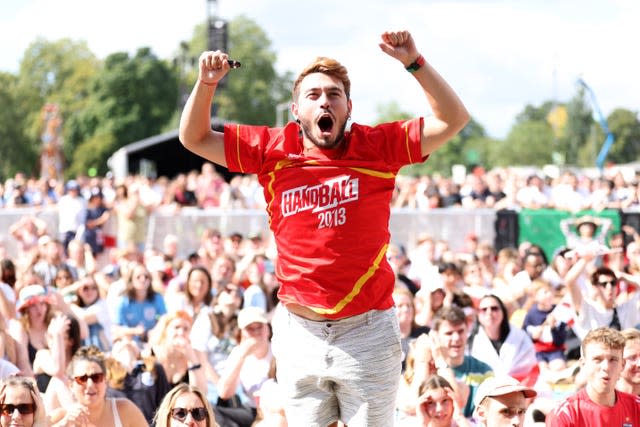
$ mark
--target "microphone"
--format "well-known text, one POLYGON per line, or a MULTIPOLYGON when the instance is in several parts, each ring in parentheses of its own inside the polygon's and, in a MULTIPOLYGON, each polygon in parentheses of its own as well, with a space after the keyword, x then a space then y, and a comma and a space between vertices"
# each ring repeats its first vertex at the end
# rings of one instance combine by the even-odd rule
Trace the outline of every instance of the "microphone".
POLYGON ((231 59, 227 59, 228 62, 231 69, 236 69, 241 67, 241 63, 239 61, 231 59))

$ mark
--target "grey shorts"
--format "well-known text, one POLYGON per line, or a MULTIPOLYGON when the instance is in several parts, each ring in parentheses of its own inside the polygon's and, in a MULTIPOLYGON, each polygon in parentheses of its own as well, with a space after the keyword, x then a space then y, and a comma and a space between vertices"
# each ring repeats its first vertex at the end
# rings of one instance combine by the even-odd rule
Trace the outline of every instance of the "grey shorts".
POLYGON ((290 313, 283 307, 278 307, 272 321, 273 333, 272 348, 277 364, 277 381, 286 395, 285 412, 289 426, 325 427, 338 420, 350 426, 388 427, 394 424, 396 398, 401 371, 402 354, 399 328, 394 308, 382 311, 375 310, 356 316, 336 321, 311 321, 290 313))

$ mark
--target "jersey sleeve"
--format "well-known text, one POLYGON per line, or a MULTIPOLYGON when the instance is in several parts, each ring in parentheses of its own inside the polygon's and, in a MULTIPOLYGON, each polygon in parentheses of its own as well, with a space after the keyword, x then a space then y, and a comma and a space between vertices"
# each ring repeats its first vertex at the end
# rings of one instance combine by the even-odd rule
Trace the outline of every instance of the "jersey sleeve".
POLYGON ((269 128, 265 126, 253 126, 234 124, 225 124, 224 129, 224 139, 225 155, 227 167, 231 172, 250 173, 257 173, 261 168, 264 157, 264 149, 270 139, 270 135, 269 128))

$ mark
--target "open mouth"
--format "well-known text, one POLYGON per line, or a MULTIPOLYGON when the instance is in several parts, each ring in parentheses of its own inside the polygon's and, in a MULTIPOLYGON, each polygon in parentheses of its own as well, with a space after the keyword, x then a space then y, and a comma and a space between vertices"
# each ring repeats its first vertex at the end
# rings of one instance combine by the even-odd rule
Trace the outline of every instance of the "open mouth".
POLYGON ((334 122, 332 117, 330 115, 326 114, 322 116, 319 118, 318 123, 319 128, 322 133, 330 133, 333 127, 334 122))

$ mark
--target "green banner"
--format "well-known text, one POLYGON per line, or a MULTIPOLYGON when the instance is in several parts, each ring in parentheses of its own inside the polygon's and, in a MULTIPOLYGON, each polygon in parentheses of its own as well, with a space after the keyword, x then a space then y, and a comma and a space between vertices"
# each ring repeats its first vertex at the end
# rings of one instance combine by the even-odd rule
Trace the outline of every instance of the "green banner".
MULTIPOLYGON (((556 249, 566 245, 565 237, 562 233, 560 226, 560 221, 566 218, 572 217, 577 218, 587 215, 595 217, 607 218, 612 221, 612 226, 608 236, 619 231, 621 222, 619 212, 620 211, 611 209, 601 211, 585 210, 574 213, 550 209, 523 209, 518 216, 519 234, 519 244, 526 241, 536 244, 542 247, 550 263, 553 254, 556 249)), ((596 235, 599 231, 600 230, 596 230, 596 235)))

